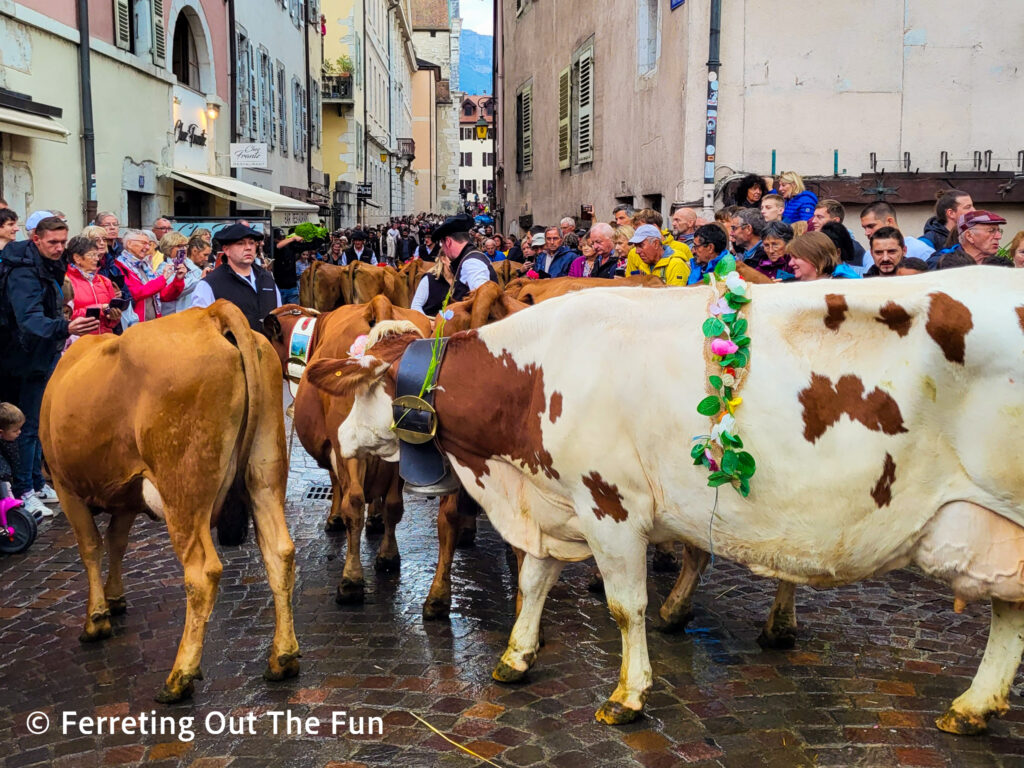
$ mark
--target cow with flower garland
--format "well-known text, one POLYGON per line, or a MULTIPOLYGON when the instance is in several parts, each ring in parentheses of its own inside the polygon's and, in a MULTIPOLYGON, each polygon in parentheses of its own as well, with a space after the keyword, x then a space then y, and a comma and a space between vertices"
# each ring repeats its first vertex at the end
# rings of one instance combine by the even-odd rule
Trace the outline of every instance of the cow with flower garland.
MULTIPOLYGON (((596 714, 605 723, 626 723, 639 715, 652 684, 645 634, 647 544, 675 539, 746 565, 757 575, 822 587, 849 583, 911 564, 951 585, 957 608, 974 599, 992 602, 992 623, 986 652, 971 686, 936 723, 946 732, 980 733, 992 715, 1003 713, 1024 646, 1024 470, 1008 457, 1024 426, 1024 275, 986 267, 885 281, 824 281, 778 286, 747 285, 726 257, 707 288, 654 290, 631 288, 578 292, 451 338, 436 383, 437 440, 461 480, 505 539, 528 553, 519 577, 524 603, 493 677, 505 683, 523 679, 537 656, 540 610, 564 563, 594 556, 604 576, 609 608, 622 631, 623 655, 619 684, 596 714)), ((354 396, 354 404, 337 437, 343 454, 397 460, 400 445, 391 427, 396 370, 412 336, 397 336, 371 347, 360 361, 322 359, 306 371, 310 383, 335 396, 354 396)))

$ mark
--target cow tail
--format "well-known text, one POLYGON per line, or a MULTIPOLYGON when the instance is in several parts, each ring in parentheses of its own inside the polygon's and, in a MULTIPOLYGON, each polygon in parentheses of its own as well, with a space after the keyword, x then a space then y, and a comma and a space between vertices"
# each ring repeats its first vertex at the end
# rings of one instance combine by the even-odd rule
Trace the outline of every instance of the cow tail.
POLYGON ((242 544, 247 536, 251 502, 246 485, 245 478, 262 404, 262 396, 259 352, 249 324, 242 312, 229 302, 219 301, 210 306, 211 314, 219 320, 222 334, 239 350, 246 387, 246 407, 243 424, 238 438, 235 474, 217 520, 218 540, 221 545, 234 546, 242 544))

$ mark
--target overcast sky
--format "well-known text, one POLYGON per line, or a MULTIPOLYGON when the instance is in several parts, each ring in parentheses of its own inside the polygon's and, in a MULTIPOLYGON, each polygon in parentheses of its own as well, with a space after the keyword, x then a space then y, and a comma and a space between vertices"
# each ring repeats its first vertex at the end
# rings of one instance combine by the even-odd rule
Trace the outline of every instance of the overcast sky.
POLYGON ((491 0, 460 0, 460 12, 463 19, 463 27, 470 29, 480 34, 491 35, 493 28, 493 6, 491 0))

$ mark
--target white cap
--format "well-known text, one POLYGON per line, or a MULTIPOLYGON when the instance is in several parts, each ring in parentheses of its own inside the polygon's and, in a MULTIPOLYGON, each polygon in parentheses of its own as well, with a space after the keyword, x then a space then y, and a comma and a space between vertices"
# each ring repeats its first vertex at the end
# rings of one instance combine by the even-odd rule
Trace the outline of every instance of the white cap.
POLYGON ((26 231, 32 231, 38 226, 39 222, 46 218, 52 217, 54 215, 50 211, 43 210, 39 211, 36 211, 29 215, 29 216, 25 223, 25 227, 26 231))

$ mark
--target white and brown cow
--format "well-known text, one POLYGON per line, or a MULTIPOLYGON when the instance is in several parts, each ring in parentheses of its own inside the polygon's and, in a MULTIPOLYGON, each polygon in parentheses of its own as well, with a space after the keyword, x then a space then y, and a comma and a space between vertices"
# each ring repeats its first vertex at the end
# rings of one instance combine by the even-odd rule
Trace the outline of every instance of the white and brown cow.
MULTIPOLYGON (((535 658, 542 605, 564 562, 594 556, 604 576, 610 611, 622 630, 623 656, 619 685, 596 715, 603 722, 622 723, 638 716, 652 684, 645 632, 647 543, 678 539, 745 564, 758 575, 823 587, 851 582, 911 564, 950 584, 957 601, 991 600, 992 623, 986 652, 971 686, 936 723, 947 732, 975 733, 1008 707, 1008 692, 1024 648, 1024 469, 1012 458, 1024 426, 1024 272, 977 267, 898 279, 751 286, 748 311, 752 359, 737 422, 745 444, 759 462, 748 500, 725 487, 717 498, 704 469, 690 463, 691 436, 708 433, 709 423, 694 407, 706 394, 705 340, 700 330, 712 297, 710 289, 613 289, 573 294, 450 339, 436 397, 440 442, 461 479, 506 540, 529 553, 519 579, 525 602, 494 676, 503 682, 523 678, 535 658)), ((387 340, 358 363, 325 360, 307 370, 309 380, 328 392, 359 393, 338 437, 344 454, 397 458, 398 444, 390 428, 395 364, 411 337, 387 340)))

